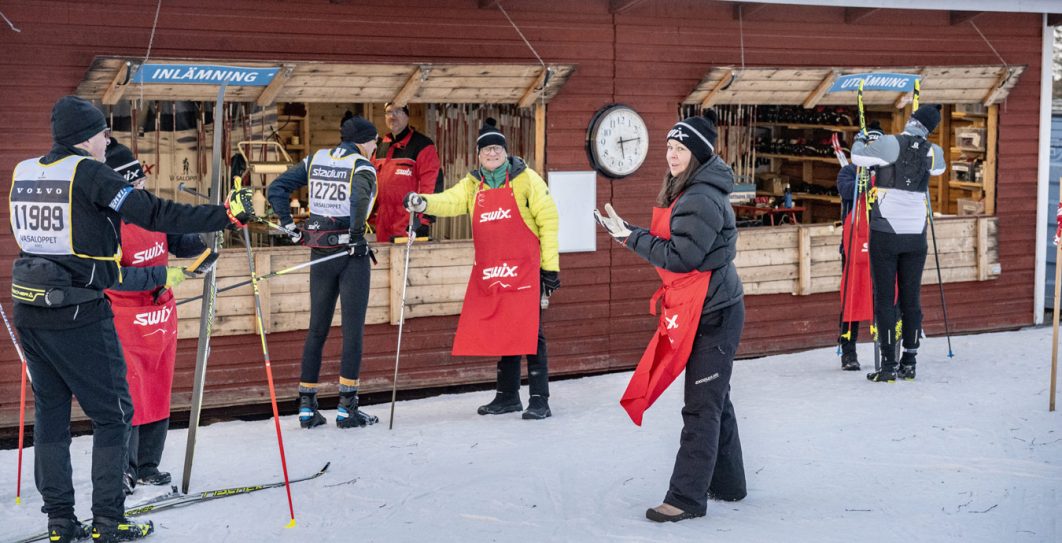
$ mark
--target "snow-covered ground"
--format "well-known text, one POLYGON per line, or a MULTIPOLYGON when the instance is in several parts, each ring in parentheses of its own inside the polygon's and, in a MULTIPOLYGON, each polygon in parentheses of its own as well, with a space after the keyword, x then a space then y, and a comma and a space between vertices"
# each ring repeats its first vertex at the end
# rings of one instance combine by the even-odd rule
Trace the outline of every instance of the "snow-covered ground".
MULTIPOLYGON (((749 496, 740 503, 711 502, 708 517, 663 526, 644 520, 644 510, 661 502, 667 486, 681 428, 681 386, 674 386, 648 411, 643 428, 635 427, 617 403, 630 373, 561 381, 551 384, 552 419, 525 422, 518 414, 482 418, 475 411, 493 392, 475 392, 398 403, 394 431, 387 430, 388 405, 367 406, 382 422, 368 429, 340 430, 333 425, 334 412, 326 412, 330 426, 302 431, 293 415, 281 419, 291 476, 311 474, 329 460, 332 468, 321 478, 292 486, 298 526, 285 530, 289 512, 283 488, 153 514, 158 531, 149 541, 356 541, 360 542, 487 541, 542 541, 921 542, 1059 542, 1062 532, 1062 411, 1047 412, 1051 329, 1043 328, 952 338, 956 357, 949 361, 942 337, 923 342, 918 381, 874 385, 860 373, 841 372, 833 348, 736 362, 732 385, 749 483, 749 496)), ((216 423, 200 430, 192 491, 281 480, 273 421, 216 423)), ((14 504, 16 450, 0 451, 0 541, 45 527, 33 481, 33 454, 27 454, 21 507, 14 504)), ((91 437, 79 437, 72 443, 79 515, 89 517, 91 437)), ((186 430, 171 431, 163 467, 180 477, 186 430)), ((163 491, 158 487, 140 488, 126 503, 131 506, 163 491)), ((860 354, 869 361, 870 346, 862 345, 860 354)))

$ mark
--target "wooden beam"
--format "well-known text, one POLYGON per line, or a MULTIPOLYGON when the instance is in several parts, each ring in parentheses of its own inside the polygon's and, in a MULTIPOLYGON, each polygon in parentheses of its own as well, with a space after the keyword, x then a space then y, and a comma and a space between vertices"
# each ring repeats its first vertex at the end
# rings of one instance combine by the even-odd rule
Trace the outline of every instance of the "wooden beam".
POLYGON ((295 67, 293 64, 283 64, 278 72, 271 82, 266 86, 256 100, 256 104, 262 107, 270 105, 274 103, 280 91, 291 78, 295 67))
POLYGON ((715 86, 701 102, 701 108, 709 108, 713 105, 718 96, 718 93, 728 86, 734 80, 734 70, 728 69, 724 76, 715 86))
POLYGON ((734 2, 733 9, 733 19, 736 20, 748 18, 768 7, 768 4, 763 3, 745 2, 734 2))
POLYGON ((968 22, 979 16, 985 12, 979 11, 950 11, 949 14, 950 24, 954 26, 968 22))
POLYGON ((532 83, 525 91, 518 103, 518 108, 525 108, 530 107, 545 90, 544 86, 546 75, 548 71, 548 68, 543 68, 541 72, 532 83))
POLYGON ((546 142, 546 104, 536 104, 535 109, 535 171, 545 178, 546 174, 545 168, 546 142))
POLYGON ((116 104, 123 94, 127 86, 126 84, 129 78, 130 62, 125 62, 120 68, 104 92, 101 100, 104 105, 112 105, 116 104))
POLYGON ((645 2, 645 0, 610 0, 609 5, 609 12, 613 14, 621 14, 645 2))
POLYGON ((1057 26, 1062 25, 1062 13, 1047 14, 1047 26, 1057 26))
POLYGON ((809 109, 814 108, 829 89, 839 75, 838 69, 831 69, 827 75, 814 90, 805 100, 802 107, 809 109))
POLYGON ((987 114, 986 149, 985 160, 982 166, 982 185, 984 189, 984 207, 986 215, 994 215, 996 210, 997 155, 998 151, 998 119, 999 107, 996 103, 988 107, 987 114))
POLYGON ((398 106, 405 106, 412 97, 414 97, 426 81, 431 68, 430 65, 420 65, 411 74, 403 86, 398 92, 390 101, 392 103, 398 106))
POLYGON ((844 16, 846 24, 856 24, 872 14, 881 10, 878 8, 845 8, 844 16))
POLYGON ((1005 91, 1005 87, 1012 74, 1011 70, 1005 66, 1000 68, 1000 73, 995 83, 991 88, 982 101, 983 105, 990 106, 997 102, 1000 94, 1001 94, 1005 91))

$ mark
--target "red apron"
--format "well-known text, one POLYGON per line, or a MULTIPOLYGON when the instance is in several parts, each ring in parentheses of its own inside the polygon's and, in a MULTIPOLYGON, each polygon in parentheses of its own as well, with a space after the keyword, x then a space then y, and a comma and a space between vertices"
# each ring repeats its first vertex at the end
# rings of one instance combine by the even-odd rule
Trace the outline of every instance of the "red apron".
POLYGON ((452 351, 452 355, 491 356, 523 355, 536 353, 539 322, 540 241, 522 219, 508 176, 505 185, 496 189, 489 189, 481 182, 472 211, 472 220, 475 261, 467 288, 452 351))
MULTIPOLYGON (((164 419, 170 417, 170 403, 177 342, 177 321, 175 300, 170 289, 163 292, 156 303, 152 291, 132 292, 107 290, 107 295, 111 302, 115 325, 122 346, 127 368, 127 378, 134 408, 132 424, 136 426, 164 419)), ((145 230, 135 225, 123 223, 121 229, 123 253, 121 266, 142 267, 166 265, 168 261, 168 248, 165 234, 145 230)))
POLYGON ((843 270, 840 289, 844 311, 842 317, 843 322, 873 321, 872 282, 868 247, 869 235, 869 222, 866 210, 866 200, 863 194, 858 194, 854 208, 845 219, 842 231, 842 241, 845 258, 845 269, 843 270), (851 230, 853 217, 856 222, 855 232, 851 230), (855 249, 854 254, 849 244, 850 236, 855 249))
MULTIPOLYGON (((650 314, 657 315, 656 302, 662 299, 662 309, 657 329, 642 357, 621 399, 620 403, 636 425, 641 425, 643 414, 685 368, 692 349, 712 272, 695 271, 684 273, 676 273, 660 268, 655 268, 662 280, 662 285, 653 296, 650 302, 650 314)), ((651 235, 670 240, 670 217, 674 203, 668 208, 654 208, 650 231, 651 235)))
POLYGON ((377 241, 389 242, 396 237, 404 237, 407 233, 409 218, 409 212, 405 210, 403 203, 404 196, 410 192, 420 192, 416 177, 416 160, 407 158, 393 158, 394 151, 407 145, 413 134, 411 129, 406 138, 398 142, 390 142, 385 158, 373 160, 374 165, 377 169, 377 198, 371 221, 375 230, 377 241))

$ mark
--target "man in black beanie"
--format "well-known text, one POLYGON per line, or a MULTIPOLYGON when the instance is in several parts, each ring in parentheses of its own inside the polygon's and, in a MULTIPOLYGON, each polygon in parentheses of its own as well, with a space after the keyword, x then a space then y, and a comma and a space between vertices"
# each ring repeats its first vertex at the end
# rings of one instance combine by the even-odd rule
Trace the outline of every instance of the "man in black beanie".
POLYGON ((868 203, 871 207, 869 252, 874 288, 874 312, 881 350, 880 368, 866 376, 872 382, 892 382, 899 378, 912 381, 916 375, 916 358, 922 327, 920 296, 923 269, 927 255, 926 221, 929 184, 929 177, 942 174, 946 168, 941 147, 926 140, 941 121, 940 105, 923 105, 914 112, 901 134, 883 136, 871 142, 866 134, 857 135, 851 151, 853 164, 862 167, 876 167, 876 181, 868 203), (902 338, 903 356, 897 361, 898 340, 895 323, 903 316, 902 338), (899 315, 893 302, 897 299, 897 286, 899 315))
POLYGON ((11 272, 15 325, 23 342, 35 398, 35 481, 44 501, 43 511, 47 514, 50 541, 70 541, 88 536, 89 529, 75 518, 70 451, 70 412, 72 395, 93 422, 92 478, 93 483, 91 536, 100 543, 141 538, 154 531, 151 521, 133 523, 125 519, 123 481, 127 443, 133 411, 126 379, 126 367, 114 325, 111 307, 102 290, 122 284, 119 224, 121 220, 152 230, 185 233, 216 231, 249 220, 252 211, 249 191, 232 191, 225 206, 187 206, 160 199, 134 188, 104 163, 107 141, 103 112, 79 97, 67 96, 57 100, 52 113, 53 148, 46 156, 24 160, 14 168, 10 206, 13 233, 21 251, 11 272))
POLYGON ((301 427, 308 429, 325 424, 326 420, 319 411, 317 398, 323 347, 331 327, 337 297, 341 300, 343 340, 339 377, 340 399, 336 423, 339 428, 363 427, 378 422, 378 418, 358 410, 359 377, 362 359, 362 341, 369 294, 371 251, 365 238, 366 222, 376 196, 376 171, 370 160, 376 148, 377 130, 366 118, 348 113, 341 122, 339 147, 319 150, 276 178, 268 187, 268 197, 281 225, 293 233, 292 240, 311 247, 311 259, 316 260, 345 251, 350 258, 338 258, 313 266, 310 273, 310 322, 303 350, 299 394, 299 414, 301 427), (300 229, 295 224, 288 204, 291 193, 309 185, 309 217, 300 229))

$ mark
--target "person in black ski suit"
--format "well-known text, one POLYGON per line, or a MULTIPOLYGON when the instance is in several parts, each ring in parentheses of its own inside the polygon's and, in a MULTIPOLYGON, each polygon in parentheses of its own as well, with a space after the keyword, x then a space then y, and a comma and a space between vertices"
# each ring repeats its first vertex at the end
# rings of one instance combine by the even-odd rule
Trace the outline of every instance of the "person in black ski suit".
POLYGON ((686 363, 682 434, 669 489, 661 505, 647 510, 646 517, 656 522, 677 521, 706 515, 708 498, 737 502, 746 496, 747 490, 736 417, 730 398, 730 379, 743 328, 745 313, 742 284, 735 267, 737 232, 734 213, 728 199, 735 185, 734 171, 713 151, 717 135, 714 113, 706 116, 687 118, 675 125, 667 136, 667 160, 670 167, 655 205, 665 208, 672 206, 670 218, 670 239, 656 236, 648 230, 634 226, 609 231, 618 241, 654 266, 678 273, 711 272, 691 353, 686 363))
POLYGON ((312 266, 310 273, 310 322, 304 346, 299 391, 299 417, 302 428, 312 428, 327 423, 318 409, 317 393, 323 347, 330 330, 337 298, 341 300, 343 342, 339 384, 340 398, 336 422, 339 428, 363 427, 378 422, 378 418, 358 410, 359 377, 362 358, 362 341, 370 287, 370 249, 365 238, 366 222, 376 195, 376 171, 370 160, 376 147, 377 130, 367 119, 351 114, 341 124, 341 143, 333 149, 321 149, 277 177, 269 186, 268 198, 281 224, 293 234, 292 240, 311 247, 311 260, 316 260, 342 252, 347 252, 350 258, 339 258, 312 266), (290 193, 308 185, 310 217, 300 228, 295 225, 288 206, 290 193))
POLYGON ((877 168, 876 181, 871 198, 871 207, 869 251, 874 288, 874 306, 882 358, 880 370, 867 374, 868 380, 875 382, 890 382, 900 378, 914 380, 916 373, 916 358, 922 327, 920 296, 923 269, 927 255, 926 220, 929 177, 942 174, 946 168, 941 147, 926 140, 941 120, 940 105, 923 105, 914 112, 901 134, 883 136, 872 142, 863 134, 858 134, 852 147, 852 162, 858 166, 877 168), (897 364, 897 339, 895 331, 898 315, 893 302, 898 294, 898 312, 903 316, 902 346, 905 352, 897 364))
POLYGON ((141 538, 154 531, 151 521, 129 522, 124 516, 123 477, 127 460, 127 445, 133 411, 126 379, 126 368, 109 304, 102 290, 119 285, 124 280, 119 269, 121 219, 155 231, 188 233, 216 231, 251 218, 250 190, 230 192, 227 206, 188 206, 157 198, 146 191, 137 191, 104 163, 107 139, 104 115, 97 107, 78 97, 68 96, 58 99, 52 110, 53 147, 45 156, 22 161, 14 169, 10 202, 11 227, 21 251, 12 268, 13 318, 25 351, 35 399, 34 453, 36 485, 44 501, 42 511, 47 513, 50 542, 72 541, 89 536, 88 529, 75 519, 70 449, 71 396, 75 396, 93 425, 92 482, 92 539, 99 543, 141 538))

